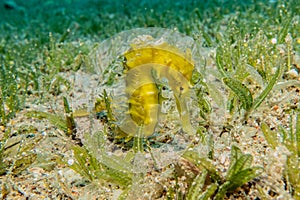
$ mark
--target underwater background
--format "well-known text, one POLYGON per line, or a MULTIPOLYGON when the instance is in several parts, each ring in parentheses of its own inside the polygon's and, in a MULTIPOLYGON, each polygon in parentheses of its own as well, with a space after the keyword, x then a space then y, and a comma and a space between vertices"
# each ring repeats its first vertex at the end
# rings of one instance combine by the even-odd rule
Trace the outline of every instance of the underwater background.
MULTIPOLYGON (((241 1, 235 0, 231 1, 221 0, 204 1, 200 0, 173 1, 169 0, 163 1, 154 0, 148 1, 144 0, 140 1, 136 0, 126 1, 117 0, 113 1, 96 0, 78 1, 74 0, 66 1, 9 1, 1 0, 1 24, 4 32, 27 30, 27 34, 40 35, 41 39, 47 32, 51 32, 55 35, 62 34, 69 28, 73 37, 84 36, 95 37, 100 39, 109 37, 112 34, 137 27, 153 27, 176 28, 181 32, 191 35, 195 31, 199 31, 199 24, 203 24, 209 31, 214 32, 221 28, 215 24, 227 15, 232 14, 236 16, 237 23, 241 23, 242 20, 247 20, 261 22, 258 20, 268 20, 279 23, 285 19, 285 14, 298 15, 299 1, 295 0, 284 2, 286 5, 283 6, 282 2, 273 0, 267 1, 241 1), (253 16, 245 16, 246 11, 253 11, 253 16), (275 9, 282 4, 282 12, 275 9)), ((248 25, 248 33, 258 31, 258 27, 248 25)))
MULTIPOLYGON (((300 0, 103 0, 25 0, 0 0, 0 199, 220 199, 300 199, 300 22, 300 0), (96 73, 95 60, 104 62, 115 50, 113 36, 125 36, 120 43, 128 45, 127 34, 131 33, 143 35, 148 30, 155 30, 176 35, 175 41, 194 40, 197 54, 193 59, 197 65, 190 81, 196 100, 190 109, 198 112, 194 137, 177 137, 167 133, 177 127, 171 123, 161 124, 154 135, 142 139, 125 135, 119 128, 111 107, 113 98, 106 91, 91 98, 86 94, 93 95, 90 89, 116 87, 123 71, 124 56, 119 54, 107 67, 102 77, 96 73), (177 154, 164 148, 164 144, 173 144, 183 152, 177 154), (157 155, 161 163, 151 163, 157 155), (101 78, 109 79, 105 84, 101 78), (178 138, 185 140, 182 144, 178 138), (179 36, 173 32, 184 34, 179 36), (101 48, 108 51, 101 52, 101 48)), ((175 129, 178 136, 184 136, 183 131, 175 129)), ((181 114, 174 105, 175 117, 181 114)), ((159 80, 155 86, 160 89, 159 80)))

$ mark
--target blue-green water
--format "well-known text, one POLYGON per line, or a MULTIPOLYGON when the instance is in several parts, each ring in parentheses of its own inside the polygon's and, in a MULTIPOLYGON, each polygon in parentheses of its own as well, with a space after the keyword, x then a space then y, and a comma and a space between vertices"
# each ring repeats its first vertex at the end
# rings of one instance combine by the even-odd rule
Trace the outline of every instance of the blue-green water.
MULTIPOLYGON (((287 1, 259 1, 255 0, 249 1, 236 0, 232 1, 224 0, 214 0, 210 1, 198 0, 175 1, 167 0, 163 1, 155 0, 150 1, 144 0, 139 1, 135 0, 130 1, 120 0, 111 1, 109 0, 89 0, 85 1, 75 0, 56 1, 52 0, 41 1, 35 0, 28 1, 14 0, 2 0, 0 7, 0 24, 2 31, 19 31, 26 30, 24 34, 31 35, 44 34, 49 32, 63 34, 67 29, 71 29, 74 38, 87 35, 102 38, 118 32, 136 27, 154 27, 175 28, 190 35, 194 32, 198 32, 199 26, 208 26, 208 28, 215 28, 216 23, 230 13, 243 20, 254 20, 261 17, 268 20, 281 12, 276 8, 280 4, 284 4, 283 12, 288 12, 287 8, 292 12, 299 12, 299 0, 287 1), (260 16, 253 16, 253 19, 247 18, 240 13, 251 11, 258 14, 260 16)), ((273 19, 277 21, 282 19, 273 19)))

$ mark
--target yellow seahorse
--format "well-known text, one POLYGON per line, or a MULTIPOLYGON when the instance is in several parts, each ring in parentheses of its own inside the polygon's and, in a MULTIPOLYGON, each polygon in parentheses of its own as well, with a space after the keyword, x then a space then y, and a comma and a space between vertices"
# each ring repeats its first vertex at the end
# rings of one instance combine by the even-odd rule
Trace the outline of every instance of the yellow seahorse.
POLYGON ((137 134, 135 132, 139 127, 143 127, 142 134, 146 136, 152 135, 158 121, 160 104, 159 99, 159 92, 155 78, 153 74, 160 79, 164 77, 168 80, 168 85, 173 91, 176 102, 177 108, 180 114, 182 123, 182 127, 184 131, 190 134, 194 132, 189 119, 189 112, 187 106, 187 99, 191 97, 189 92, 190 82, 194 68, 194 64, 191 57, 191 53, 189 49, 184 53, 177 48, 164 42, 159 44, 148 44, 132 45, 131 49, 124 53, 125 61, 125 66, 127 70, 126 81, 126 92, 129 99, 129 111, 131 119, 127 118, 121 128, 126 132, 130 134, 137 134))

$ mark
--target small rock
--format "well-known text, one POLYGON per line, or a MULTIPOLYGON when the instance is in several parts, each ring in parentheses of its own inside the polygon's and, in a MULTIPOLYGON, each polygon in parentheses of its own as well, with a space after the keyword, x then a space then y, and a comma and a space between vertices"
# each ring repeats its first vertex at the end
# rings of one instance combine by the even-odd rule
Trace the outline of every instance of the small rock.
POLYGON ((286 73, 290 78, 294 79, 298 77, 299 75, 298 71, 296 69, 292 69, 290 70, 286 73))

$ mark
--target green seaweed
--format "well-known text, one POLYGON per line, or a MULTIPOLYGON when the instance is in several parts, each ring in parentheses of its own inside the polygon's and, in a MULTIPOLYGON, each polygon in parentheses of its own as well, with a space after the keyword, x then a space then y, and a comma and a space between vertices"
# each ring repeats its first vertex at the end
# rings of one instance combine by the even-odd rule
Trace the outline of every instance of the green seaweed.
POLYGON ((17 175, 18 174, 25 170, 35 162, 37 158, 37 154, 34 149, 38 143, 42 140, 42 135, 33 133, 30 129, 26 131, 19 130, 15 136, 11 137, 10 135, 12 130, 11 128, 7 128, 3 137, 0 142, 0 159, 1 157, 0 166, 0 175, 9 174, 17 175))
POLYGON ((219 200, 223 199, 226 193, 234 191, 234 190, 252 180, 258 176, 262 173, 263 168, 254 166, 252 166, 253 157, 249 154, 243 154, 239 148, 235 146, 232 146, 231 149, 230 165, 225 177, 222 177, 218 172, 215 166, 211 162, 211 161, 205 158, 200 158, 197 153, 192 151, 188 151, 184 153, 183 157, 193 163, 197 166, 202 169, 202 174, 195 177, 192 183, 187 196, 189 200, 200 199, 206 199, 210 198, 212 199, 219 200), (205 181, 208 177, 211 181, 210 185, 205 185, 205 181))
POLYGON ((58 128, 62 130, 67 133, 68 131, 68 127, 66 121, 63 116, 61 116, 57 114, 53 114, 41 111, 29 111, 25 114, 29 117, 31 117, 41 119, 46 119, 52 124, 58 128))
POLYGON ((125 173, 119 170, 110 167, 98 161, 86 148, 77 146, 74 146, 72 149, 74 153, 75 162, 71 165, 69 167, 77 172, 84 177, 90 181, 107 181, 111 183, 113 183, 126 188, 127 187, 131 185, 131 179, 132 181, 131 174, 129 173, 125 173))
POLYGON ((278 43, 280 44, 285 42, 285 39, 288 33, 292 19, 294 19, 290 16, 288 17, 286 17, 288 18, 284 20, 283 25, 283 26, 278 34, 278 43))
POLYGON ((73 112, 69 105, 68 101, 66 97, 63 97, 64 108, 65 110, 66 118, 65 122, 66 121, 67 130, 67 134, 72 136, 72 139, 75 139, 76 137, 76 126, 73 114, 73 112))
POLYGON ((194 200, 198 199, 199 195, 200 194, 202 193, 202 189, 204 186, 206 178, 208 173, 207 170, 204 170, 202 173, 197 175, 194 179, 188 192, 187 199, 192 200, 194 200))
POLYGON ((242 105, 241 106, 247 111, 248 111, 252 108, 253 102, 253 98, 251 93, 249 89, 244 85, 240 82, 231 78, 225 77, 227 78, 223 78, 223 82, 235 93, 241 102, 242 105))
POLYGON ((273 77, 270 81, 269 83, 266 87, 261 93, 254 101, 253 105, 253 109, 255 109, 259 107, 260 105, 264 100, 273 88, 282 73, 281 74, 282 70, 283 72, 282 67, 278 66, 276 71, 273 77))
POLYGON ((277 137, 277 133, 271 130, 266 123, 262 123, 261 126, 262 131, 264 134, 266 140, 270 146, 274 149, 278 146, 279 142, 277 137))
POLYGON ((291 120, 290 124, 289 129, 285 129, 281 127, 278 127, 278 131, 271 131, 267 124, 262 123, 261 128, 266 140, 272 149, 275 149, 281 145, 283 145, 289 150, 291 154, 287 156, 287 159, 285 167, 285 177, 288 182, 288 189, 289 191, 295 199, 300 199, 300 174, 299 170, 300 162, 299 160, 300 156, 300 114, 296 113, 295 115, 291 115, 291 120), (277 137, 277 133, 279 134, 277 137))

